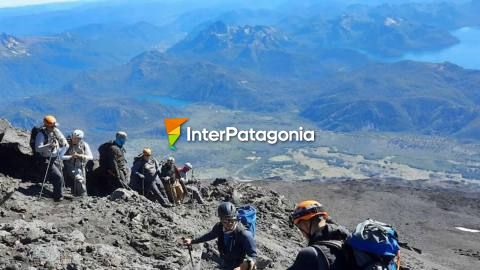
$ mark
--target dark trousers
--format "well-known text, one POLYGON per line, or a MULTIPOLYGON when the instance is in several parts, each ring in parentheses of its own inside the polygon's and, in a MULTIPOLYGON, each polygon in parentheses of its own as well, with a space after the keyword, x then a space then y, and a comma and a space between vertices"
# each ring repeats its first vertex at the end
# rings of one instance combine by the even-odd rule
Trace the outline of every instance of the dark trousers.
POLYGON ((48 165, 47 179, 52 183, 53 187, 53 197, 57 199, 63 196, 63 192, 64 180, 61 168, 61 161, 55 157, 53 157, 50 161, 50 165, 48 164, 49 162, 49 158, 42 158, 40 159, 42 171, 44 174, 46 171, 48 165))
POLYGON ((165 190, 161 181, 152 181, 148 186, 149 191, 151 190, 153 193, 155 197, 161 205, 164 205, 168 203, 168 199, 167 199, 165 194, 165 190))

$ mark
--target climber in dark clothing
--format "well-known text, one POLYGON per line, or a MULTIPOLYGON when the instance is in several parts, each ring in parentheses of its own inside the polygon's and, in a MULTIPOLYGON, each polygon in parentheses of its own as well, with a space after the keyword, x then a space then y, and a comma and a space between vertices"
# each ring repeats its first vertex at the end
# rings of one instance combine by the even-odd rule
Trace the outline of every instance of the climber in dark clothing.
POLYGON ((345 253, 342 249, 343 243, 350 235, 349 231, 343 227, 336 224, 329 218, 328 214, 320 203, 310 200, 299 203, 291 216, 291 221, 301 232, 303 236, 308 242, 308 246, 300 250, 296 258, 294 264, 287 270, 344 270, 349 269, 349 265, 345 253))
POLYGON ((151 193, 153 195, 153 199, 159 202, 162 206, 166 207, 170 207, 172 206, 168 201, 165 194, 165 190, 163 184, 158 176, 160 172, 160 166, 156 160, 152 156, 152 150, 149 148, 144 148, 141 155, 135 158, 131 172, 131 177, 130 184, 133 189, 137 191, 141 194, 148 197, 151 193))
POLYGON ((215 224, 212 230, 199 238, 193 239, 184 239, 184 244, 188 246, 192 244, 196 244, 217 239, 217 244, 220 255, 223 261, 222 265, 222 269, 231 270, 250 270, 255 269, 255 261, 257 256, 255 240, 250 232, 243 227, 241 223, 236 220, 236 210, 234 205, 228 202, 224 202, 218 206, 218 212, 221 222, 215 224))
POLYGON ((105 195, 110 194, 118 188, 124 188, 128 187, 129 170, 127 166, 127 162, 125 158, 125 152, 124 145, 127 139, 127 134, 122 131, 116 132, 116 139, 113 141, 107 142, 101 145, 98 149, 100 155, 99 162, 102 182, 99 186, 100 194, 105 195))

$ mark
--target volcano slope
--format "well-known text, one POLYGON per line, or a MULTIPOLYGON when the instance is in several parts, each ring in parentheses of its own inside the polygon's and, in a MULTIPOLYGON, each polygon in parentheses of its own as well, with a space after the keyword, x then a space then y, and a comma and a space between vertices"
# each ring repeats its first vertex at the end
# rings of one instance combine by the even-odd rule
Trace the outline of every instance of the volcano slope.
MULTIPOLYGON (((307 199, 315 199, 322 202, 335 220, 351 229, 358 223, 369 217, 392 224, 399 230, 400 240, 422 250, 422 254, 406 249, 402 250, 402 269, 477 269, 480 262, 480 234, 455 229, 461 227, 480 230, 480 193, 470 185, 464 191, 461 186, 456 189, 446 189, 418 181, 386 180, 373 179, 361 180, 263 181, 247 182, 202 180, 202 193, 207 201, 206 205, 185 204, 172 208, 166 209, 136 193, 126 190, 117 190, 108 197, 71 198, 57 203, 51 199, 51 185, 46 185, 45 197, 38 199, 41 177, 28 165, 32 162, 28 147, 28 134, 0 121, 0 269, 191 269, 189 253, 180 243, 182 237, 194 237, 208 231, 218 219, 216 215, 216 207, 220 201, 229 200, 239 205, 250 204, 257 208, 257 229, 256 240, 260 257, 258 263, 259 269, 286 269, 293 261, 297 252, 304 244, 300 234, 288 226, 288 215, 297 201, 307 199)), ((197 269, 218 269, 214 260, 215 242, 194 246, 193 259, 197 269)))
MULTIPOLYGON (((375 180, 332 182, 260 182, 246 183, 229 181, 219 185, 206 185, 202 190, 208 201, 206 205, 185 204, 171 209, 165 209, 135 193, 125 190, 118 190, 109 197, 101 198, 93 197, 75 198, 56 203, 50 198, 37 199, 40 185, 21 181, 2 175, 0 179, 1 187, 1 199, 11 195, 0 208, 0 267, 6 269, 191 269, 188 252, 179 244, 182 236, 198 236, 209 229, 217 221, 216 206, 219 201, 232 200, 239 204, 252 204, 258 209, 256 238, 260 256, 259 269, 286 269, 294 259, 296 252, 303 244, 298 232, 288 226, 287 217, 295 201, 305 198, 315 198, 325 203, 334 219, 350 228, 363 219, 369 217, 392 223, 398 228, 401 240, 424 251, 422 255, 408 250, 402 250, 402 264, 405 269, 475 269, 480 261, 478 234, 460 231, 454 227, 478 228, 480 221, 480 202, 476 194, 404 187, 375 180)), ((193 254, 195 264, 202 264, 196 269, 217 269, 213 256, 216 244, 196 245, 193 254)))

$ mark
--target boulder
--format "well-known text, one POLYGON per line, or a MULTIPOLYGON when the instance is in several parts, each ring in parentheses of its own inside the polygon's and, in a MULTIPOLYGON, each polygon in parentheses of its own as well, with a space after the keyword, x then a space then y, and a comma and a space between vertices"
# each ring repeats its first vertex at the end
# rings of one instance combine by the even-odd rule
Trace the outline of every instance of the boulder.
POLYGON ((127 201, 132 198, 135 194, 136 192, 122 188, 120 188, 116 190, 110 195, 109 194, 109 199, 113 201, 122 200, 127 201))
POLYGON ((0 164, 0 173, 19 179, 27 179, 29 180, 38 179, 38 170, 32 170, 32 168, 35 164, 29 143, 30 135, 28 132, 12 127, 8 120, 0 119, 0 160, 3 160, 0 164))

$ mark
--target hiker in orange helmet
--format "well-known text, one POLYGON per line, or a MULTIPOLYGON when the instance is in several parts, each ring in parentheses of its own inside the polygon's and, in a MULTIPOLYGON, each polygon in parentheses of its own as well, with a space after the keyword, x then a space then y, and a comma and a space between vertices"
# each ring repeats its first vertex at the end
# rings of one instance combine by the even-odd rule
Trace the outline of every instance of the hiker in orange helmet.
MULTIPOLYGON (((62 166, 60 157, 64 155, 69 146, 67 141, 61 131, 57 128, 58 124, 55 117, 51 115, 46 115, 43 119, 43 127, 41 127, 35 135, 34 144, 35 152, 35 157, 45 173, 44 183, 47 178, 53 183, 53 197, 55 201, 59 201, 63 200, 63 188, 64 180, 62 172, 62 166)), ((42 185, 42 191, 43 189, 43 183, 42 185)))
POLYGON ((343 242, 350 234, 347 229, 333 222, 325 208, 322 204, 314 200, 307 200, 301 202, 296 205, 295 209, 290 216, 291 227, 295 226, 302 234, 302 236, 308 241, 308 246, 302 249, 298 254, 293 265, 287 270, 313 270, 348 269, 348 263, 343 250, 342 251, 343 242))

